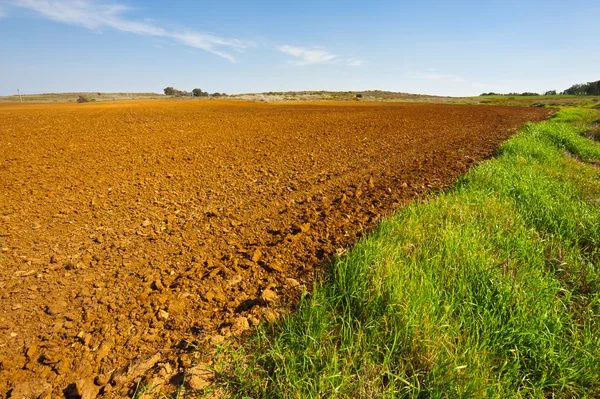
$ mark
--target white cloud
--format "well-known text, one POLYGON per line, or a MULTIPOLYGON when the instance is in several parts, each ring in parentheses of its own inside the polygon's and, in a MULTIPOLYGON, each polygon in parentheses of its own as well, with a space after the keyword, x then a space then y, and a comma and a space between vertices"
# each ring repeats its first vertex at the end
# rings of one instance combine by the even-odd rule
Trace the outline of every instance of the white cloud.
POLYGON ((351 58, 347 60, 347 65, 355 67, 360 66, 364 64, 364 61, 360 59, 357 59, 351 58))
POLYGON ((174 33, 167 35, 188 46, 204 50, 227 59, 231 62, 235 62, 235 58, 229 54, 218 49, 219 46, 231 48, 237 50, 243 50, 252 44, 235 39, 225 39, 212 35, 190 31, 185 33, 174 33))
POLYGON ((167 30, 154 24, 152 20, 146 19, 142 22, 128 19, 124 14, 132 10, 128 6, 114 3, 110 4, 87 0, 12 0, 11 5, 32 10, 53 21, 82 27, 96 31, 101 31, 104 27, 134 34, 168 38, 172 39, 184 45, 200 49, 227 59, 231 62, 235 62, 235 58, 224 50, 231 49, 240 51, 252 45, 251 43, 235 39, 228 39, 209 34, 192 31, 179 32, 167 30))
POLYGON ((338 57, 337 55, 330 53, 324 50, 316 49, 310 49, 287 45, 277 47, 278 50, 284 53, 292 56, 296 58, 290 62, 296 65, 306 65, 324 63, 330 63, 334 61, 337 61, 338 57))

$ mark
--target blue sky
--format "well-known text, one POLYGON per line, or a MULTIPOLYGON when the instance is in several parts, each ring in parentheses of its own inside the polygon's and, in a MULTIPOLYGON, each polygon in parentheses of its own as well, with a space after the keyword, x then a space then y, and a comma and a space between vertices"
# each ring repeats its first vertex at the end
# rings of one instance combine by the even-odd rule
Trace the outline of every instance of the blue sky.
POLYGON ((599 22, 600 0, 558 1, 554 0, 390 1, 253 1, 25 0, 0 0, 0 95, 14 94, 17 88, 26 93, 81 91, 161 91, 166 85, 188 90, 198 87, 206 91, 234 93, 299 90, 362 90, 375 89, 439 95, 477 95, 482 92, 494 92, 563 90, 573 84, 600 79, 599 22))

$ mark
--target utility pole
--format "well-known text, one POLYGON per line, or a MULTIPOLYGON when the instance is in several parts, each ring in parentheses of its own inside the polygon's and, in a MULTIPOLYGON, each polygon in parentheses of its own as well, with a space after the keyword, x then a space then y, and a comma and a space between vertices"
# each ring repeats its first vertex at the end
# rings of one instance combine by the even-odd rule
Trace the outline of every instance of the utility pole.
POLYGON ((18 88, 17 90, 20 101, 21 102, 22 102, 21 93, 20 95, 20 91, 18 88))

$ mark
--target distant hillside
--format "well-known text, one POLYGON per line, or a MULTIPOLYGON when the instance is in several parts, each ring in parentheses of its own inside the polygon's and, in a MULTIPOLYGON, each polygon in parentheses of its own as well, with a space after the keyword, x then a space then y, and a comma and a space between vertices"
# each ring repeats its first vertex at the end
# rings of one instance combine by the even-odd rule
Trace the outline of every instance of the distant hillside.
POLYGON ((32 94, 25 94, 8 96, 0 96, 0 102, 18 102, 22 99, 23 102, 76 102, 79 96, 83 96, 92 101, 103 101, 116 100, 135 99, 158 98, 162 98, 166 96, 156 93, 112 93, 90 92, 72 92, 70 93, 54 93, 32 94))
POLYGON ((368 91, 299 91, 277 92, 250 93, 230 95, 229 98, 253 101, 273 102, 282 101, 350 101, 355 100, 378 101, 394 101, 392 100, 408 101, 444 102, 452 97, 448 97, 429 95, 415 94, 377 90, 370 90, 368 91))

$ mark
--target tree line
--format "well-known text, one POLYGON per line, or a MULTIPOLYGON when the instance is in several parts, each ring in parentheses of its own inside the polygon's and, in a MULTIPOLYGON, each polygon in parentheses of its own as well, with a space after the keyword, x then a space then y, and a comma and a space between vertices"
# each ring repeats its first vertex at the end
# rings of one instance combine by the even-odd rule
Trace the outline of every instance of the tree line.
POLYGON ((217 92, 213 93, 204 92, 199 87, 194 89, 190 92, 183 90, 179 90, 172 87, 165 87, 164 90, 164 94, 169 96, 182 97, 190 97, 188 96, 197 97, 216 97, 227 96, 227 93, 221 93, 217 92))
MULTIPOLYGON (((562 95, 600 95, 600 80, 598 81, 579 84, 576 84, 565 90, 559 93, 562 95)), ((490 96, 494 95, 499 96, 538 96, 542 94, 530 92, 501 94, 501 93, 488 92, 490 93, 483 93, 479 96, 490 96)), ((546 91, 543 95, 549 96, 550 95, 557 95, 557 90, 549 90, 551 91, 546 91)))

